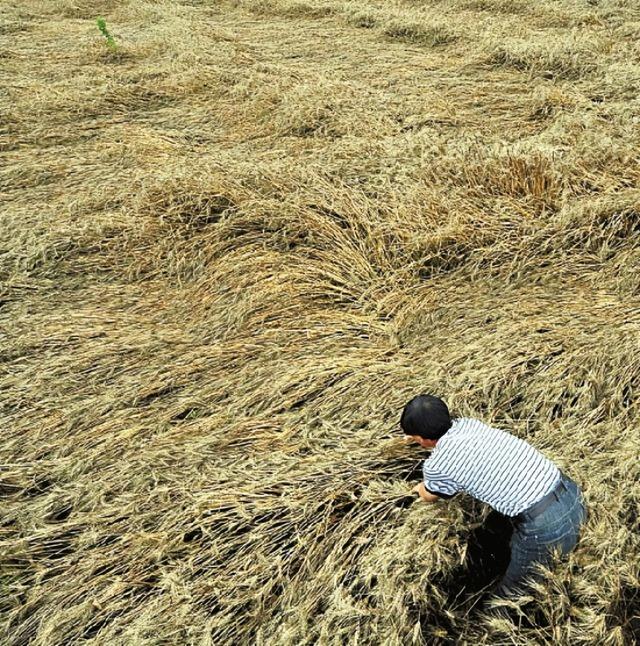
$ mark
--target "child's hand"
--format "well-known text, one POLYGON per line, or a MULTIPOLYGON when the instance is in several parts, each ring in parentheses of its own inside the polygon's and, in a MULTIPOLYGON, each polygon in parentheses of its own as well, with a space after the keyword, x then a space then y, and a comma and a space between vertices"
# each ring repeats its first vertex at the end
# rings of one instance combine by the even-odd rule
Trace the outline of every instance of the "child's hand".
POLYGON ((414 487, 412 491, 416 493, 426 502, 436 502, 439 498, 438 496, 427 491, 425 487, 424 482, 420 482, 419 484, 414 487))

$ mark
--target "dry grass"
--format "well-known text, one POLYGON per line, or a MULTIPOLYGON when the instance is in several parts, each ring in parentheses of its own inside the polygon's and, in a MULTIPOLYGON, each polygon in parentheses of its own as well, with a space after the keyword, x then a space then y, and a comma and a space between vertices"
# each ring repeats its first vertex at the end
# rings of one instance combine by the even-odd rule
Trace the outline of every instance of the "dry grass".
POLYGON ((119 47, 109 51, 95 25, 95 2, 44 0, 0 8, 1 69, 0 120, 0 379, 3 440, 0 456, 0 627, 2 644, 403 644, 634 644, 640 629, 639 440, 640 342, 640 14, 635 0, 518 0, 347 1, 105 2, 99 7, 119 47), (476 415, 529 439, 583 485, 591 514, 579 548, 506 616, 475 607, 473 589, 492 577, 469 562, 487 509, 469 498, 431 506, 406 503, 423 455, 399 444, 398 420, 403 403, 423 390, 443 394, 458 414, 476 415))

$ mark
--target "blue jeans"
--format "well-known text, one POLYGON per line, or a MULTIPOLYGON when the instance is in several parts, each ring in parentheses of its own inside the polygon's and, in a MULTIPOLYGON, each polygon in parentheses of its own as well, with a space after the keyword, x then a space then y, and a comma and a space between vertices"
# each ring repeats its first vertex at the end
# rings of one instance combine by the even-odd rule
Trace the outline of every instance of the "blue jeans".
POLYGON ((527 578, 535 578, 535 563, 551 564, 554 550, 558 550, 563 554, 569 553, 575 546, 578 540, 581 525, 586 519, 586 508, 579 486, 572 480, 563 474, 562 478, 566 488, 559 491, 559 499, 554 501, 537 517, 514 522, 514 530, 511 540, 511 560, 505 573, 495 589, 497 595, 503 597, 514 597, 524 589, 527 578))

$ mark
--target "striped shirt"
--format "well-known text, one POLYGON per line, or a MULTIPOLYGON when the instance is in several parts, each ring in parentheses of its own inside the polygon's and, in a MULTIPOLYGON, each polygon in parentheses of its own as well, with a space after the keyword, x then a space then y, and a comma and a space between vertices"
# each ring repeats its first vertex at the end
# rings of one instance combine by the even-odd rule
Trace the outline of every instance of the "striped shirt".
POLYGON ((493 428, 476 419, 468 418, 458 418, 453 420, 452 426, 438 441, 429 459, 425 460, 423 467, 424 482, 426 489, 432 493, 448 497, 462 491, 488 504, 499 512, 508 516, 514 516, 527 509, 551 490, 560 478, 560 471, 554 464, 528 443, 504 431, 493 428))

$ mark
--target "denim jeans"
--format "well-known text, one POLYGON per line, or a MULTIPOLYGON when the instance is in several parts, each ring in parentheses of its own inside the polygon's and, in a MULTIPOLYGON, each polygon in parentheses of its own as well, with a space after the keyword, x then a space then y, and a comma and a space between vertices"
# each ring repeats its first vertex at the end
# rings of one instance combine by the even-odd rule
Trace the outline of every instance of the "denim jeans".
POLYGON ((514 522, 514 531, 510 543, 511 557, 507 570, 495 589, 496 595, 503 597, 512 597, 523 591, 527 578, 535 578, 535 563, 550 564, 553 558, 553 551, 558 550, 563 554, 569 553, 575 546, 578 540, 581 525, 586 519, 586 509, 580 489, 574 481, 563 474, 562 478, 566 488, 559 491, 559 500, 554 500, 539 516, 514 522))

